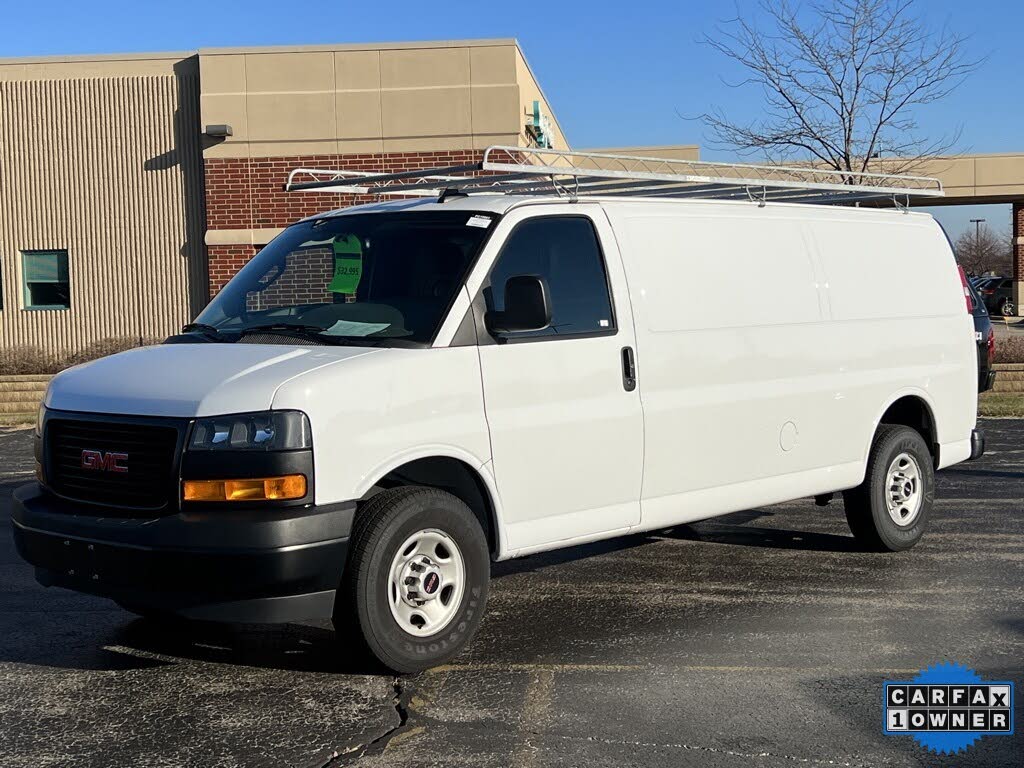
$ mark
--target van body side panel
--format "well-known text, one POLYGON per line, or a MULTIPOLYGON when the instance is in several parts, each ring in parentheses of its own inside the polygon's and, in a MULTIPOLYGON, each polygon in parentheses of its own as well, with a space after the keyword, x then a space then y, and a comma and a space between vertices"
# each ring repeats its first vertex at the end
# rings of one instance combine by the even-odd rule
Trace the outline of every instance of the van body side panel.
POLYGON ((351 365, 328 366, 317 370, 315 376, 300 376, 283 384, 273 397, 274 409, 298 409, 307 413, 312 424, 316 481, 316 504, 325 504, 361 498, 386 472, 408 461, 431 456, 448 456, 462 460, 478 471, 491 457, 484 414, 478 355, 475 347, 456 347, 444 349, 378 349, 350 361, 351 365))
POLYGON ((931 217, 884 212, 728 203, 661 204, 605 203, 621 247, 636 318, 639 378, 646 428, 641 528, 653 528, 858 485, 862 481, 872 435, 885 406, 901 392, 915 392, 935 403, 940 442, 969 439, 975 416, 973 359, 968 359, 970 318, 964 311, 957 274, 947 245, 934 241, 931 217), (910 286, 916 298, 895 313, 886 308, 897 302, 882 276, 902 264, 906 248, 919 254, 908 262, 928 276, 910 286), (864 252, 887 267, 864 262, 864 252), (842 249, 827 251, 838 240, 842 249))
POLYGON ((792 498, 815 491, 819 485, 854 481, 854 469, 840 466, 832 447, 837 438, 822 417, 833 394, 829 374, 815 350, 827 341, 820 288, 799 219, 788 209, 760 209, 754 206, 664 205, 607 205, 622 248, 637 322, 639 382, 646 426, 642 524, 645 529, 744 508, 757 500, 792 498))
POLYGON ((970 436, 977 419, 977 351, 968 343, 973 337, 973 320, 965 309, 963 292, 953 255, 940 228, 929 216, 891 215, 866 225, 848 212, 847 216, 820 217, 809 224, 825 278, 831 313, 832 345, 821 352, 829 358, 829 365, 843 375, 837 380, 833 416, 837 430, 857 437, 857 444, 844 443, 843 461, 867 457, 876 424, 886 406, 899 395, 917 395, 929 405, 934 419, 940 451, 940 468, 969 457, 970 436))

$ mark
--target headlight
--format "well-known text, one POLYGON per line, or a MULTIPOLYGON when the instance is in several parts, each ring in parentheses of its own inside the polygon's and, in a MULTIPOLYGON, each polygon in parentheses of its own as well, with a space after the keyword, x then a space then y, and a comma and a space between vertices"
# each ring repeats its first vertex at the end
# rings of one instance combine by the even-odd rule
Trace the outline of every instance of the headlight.
POLYGON ((37 417, 35 425, 35 434, 38 438, 42 436, 43 426, 46 410, 45 406, 41 403, 40 404, 37 413, 37 417))
POLYGON ((188 450, 247 450, 268 451, 310 448, 312 446, 310 425, 306 415, 298 411, 272 411, 259 413, 238 414, 216 417, 200 418, 193 424, 188 450))

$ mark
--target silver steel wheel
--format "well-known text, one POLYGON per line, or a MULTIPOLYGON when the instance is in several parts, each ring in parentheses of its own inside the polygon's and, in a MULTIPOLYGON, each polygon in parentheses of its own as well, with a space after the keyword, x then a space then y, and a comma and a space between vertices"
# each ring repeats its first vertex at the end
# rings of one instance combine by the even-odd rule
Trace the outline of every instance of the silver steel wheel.
POLYGON ((920 512, 923 502, 922 476, 919 464, 913 456, 904 452, 896 456, 888 469, 885 495, 889 516, 899 527, 909 527, 914 523, 920 512))
POLYGON ((392 615, 401 628, 409 634, 420 637, 432 635, 444 629, 456 615, 464 593, 466 576, 463 557, 455 541, 445 533, 437 529, 425 529, 412 535, 398 548, 389 572, 389 602, 392 615))

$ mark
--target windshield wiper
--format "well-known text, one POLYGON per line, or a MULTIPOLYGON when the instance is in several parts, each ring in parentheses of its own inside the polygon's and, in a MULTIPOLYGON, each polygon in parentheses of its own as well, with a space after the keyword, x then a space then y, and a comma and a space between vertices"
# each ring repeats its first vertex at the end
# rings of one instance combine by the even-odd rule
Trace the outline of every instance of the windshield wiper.
POLYGON ((325 330, 323 327, 314 325, 297 323, 285 323, 280 322, 276 323, 261 324, 245 327, 239 330, 243 334, 254 332, 263 332, 287 330, 308 333, 321 333, 325 330))
POLYGON ((209 324, 192 322, 182 326, 182 333, 190 333, 197 332, 210 339, 220 339, 220 329, 209 324))
POLYGON ((241 336, 257 333, 290 333, 305 337, 312 337, 320 340, 326 337, 322 336, 324 329, 323 327, 314 325, 297 323, 279 323, 259 324, 242 328, 239 332, 241 336))
POLYGON ((328 345, 337 345, 345 343, 342 337, 325 334, 326 329, 321 326, 297 323, 283 323, 279 322, 249 326, 239 330, 239 338, 250 334, 265 333, 297 336, 303 338, 309 338, 328 345))

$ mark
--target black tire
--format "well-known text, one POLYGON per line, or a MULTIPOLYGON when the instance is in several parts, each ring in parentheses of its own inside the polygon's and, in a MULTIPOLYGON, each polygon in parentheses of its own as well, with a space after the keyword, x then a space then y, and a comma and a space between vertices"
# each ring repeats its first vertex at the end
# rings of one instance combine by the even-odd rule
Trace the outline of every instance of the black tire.
POLYGON ((361 647, 389 669, 399 673, 417 672, 445 662, 460 652, 473 636, 481 621, 487 600, 490 571, 490 560, 486 537, 476 516, 463 502, 451 494, 433 488, 403 487, 382 492, 370 498, 358 512, 345 571, 335 604, 334 625, 340 637, 361 647), (436 633, 423 637, 406 632, 392 614, 390 602, 390 568, 399 548, 410 536, 428 529, 440 530, 454 541, 463 559, 466 585, 452 619, 436 633))
POLYGON ((877 551, 903 551, 911 548, 919 541, 927 527, 934 501, 934 479, 933 460, 925 440, 917 431, 905 426, 883 424, 878 429, 870 453, 864 482, 857 488, 844 492, 844 506, 849 527, 857 540, 869 549, 877 551), (899 525, 890 515, 886 499, 889 468, 896 458, 904 453, 913 458, 919 469, 919 490, 921 501, 919 510, 909 524, 899 525))

